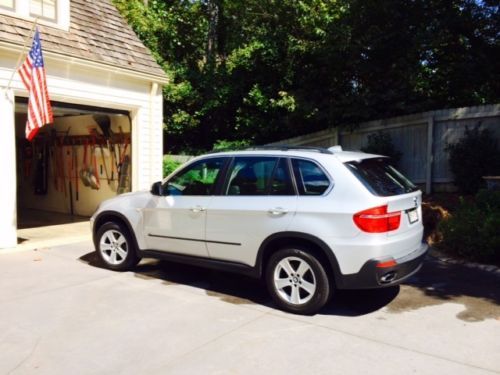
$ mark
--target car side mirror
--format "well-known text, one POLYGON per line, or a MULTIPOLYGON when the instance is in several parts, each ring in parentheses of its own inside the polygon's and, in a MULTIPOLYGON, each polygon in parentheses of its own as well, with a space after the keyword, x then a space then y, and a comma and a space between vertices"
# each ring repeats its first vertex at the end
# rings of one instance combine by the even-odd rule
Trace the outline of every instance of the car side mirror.
POLYGON ((151 194, 157 196, 161 196, 162 194, 162 185, 161 181, 156 181, 158 182, 153 183, 150 190, 151 194))

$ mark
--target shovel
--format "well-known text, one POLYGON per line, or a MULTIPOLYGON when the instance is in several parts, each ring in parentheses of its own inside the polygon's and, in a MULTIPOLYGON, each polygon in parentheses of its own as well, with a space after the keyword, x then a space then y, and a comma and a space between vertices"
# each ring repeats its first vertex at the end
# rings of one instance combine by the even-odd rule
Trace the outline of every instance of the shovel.
POLYGON ((87 155, 88 144, 85 144, 84 146, 83 165, 83 166, 79 173, 80 178, 85 186, 90 186, 90 181, 88 175, 87 155))
POLYGON ((91 166, 90 165, 87 171, 87 177, 91 188, 96 190, 100 189, 100 184, 99 179, 97 175, 97 163, 95 153, 95 146, 92 146, 91 152, 93 163, 93 167, 91 166))
MULTIPOLYGON (((106 140, 107 145, 109 152, 110 150, 112 164, 111 169, 111 178, 107 181, 114 181, 114 170, 118 168, 118 160, 115 153, 115 145, 111 141, 113 134, 111 128, 111 121, 109 115, 93 115, 93 118, 100 128, 106 140)), ((113 187, 109 186, 113 189, 113 187)))
POLYGON ((108 184, 109 186, 111 182, 107 167, 106 161, 105 159, 103 147, 101 143, 99 144, 101 155, 101 161, 104 168, 105 174, 108 184))

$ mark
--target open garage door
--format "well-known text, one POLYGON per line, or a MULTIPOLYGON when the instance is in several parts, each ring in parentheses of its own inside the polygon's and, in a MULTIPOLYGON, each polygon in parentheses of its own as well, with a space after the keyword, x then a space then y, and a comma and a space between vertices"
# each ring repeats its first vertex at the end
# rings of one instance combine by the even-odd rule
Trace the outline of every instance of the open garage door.
POLYGON ((16 121, 18 229, 54 225, 87 220, 103 200, 131 190, 131 142, 131 120, 128 112, 111 109, 53 102, 54 124, 43 127, 31 143, 25 139, 25 130, 27 103, 26 98, 16 98, 16 121))

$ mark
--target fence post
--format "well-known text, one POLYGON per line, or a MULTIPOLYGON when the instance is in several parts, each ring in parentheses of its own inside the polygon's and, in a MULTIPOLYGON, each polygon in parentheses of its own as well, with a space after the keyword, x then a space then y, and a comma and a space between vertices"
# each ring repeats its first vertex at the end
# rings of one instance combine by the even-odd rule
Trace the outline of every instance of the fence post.
POLYGON ((334 145, 341 145, 340 132, 338 127, 334 128, 334 134, 335 140, 334 145))
POLYGON ((434 130, 434 118, 432 115, 428 118, 427 125, 427 141, 426 164, 426 193, 431 195, 432 191, 432 178, 433 156, 433 152, 434 130))

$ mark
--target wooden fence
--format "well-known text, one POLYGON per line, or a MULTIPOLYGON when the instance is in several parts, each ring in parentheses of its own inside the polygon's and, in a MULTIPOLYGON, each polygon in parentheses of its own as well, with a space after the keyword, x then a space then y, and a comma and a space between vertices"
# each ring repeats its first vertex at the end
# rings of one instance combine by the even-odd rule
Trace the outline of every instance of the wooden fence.
POLYGON ((357 126, 351 126, 352 130, 345 130, 329 129, 299 137, 282 140, 271 145, 284 144, 300 146, 315 146, 328 147, 339 144, 346 150, 358 150, 366 145, 368 135, 377 131, 382 130, 390 134, 395 146, 402 154, 400 168, 413 182, 424 185, 426 192, 430 193, 432 189, 439 190, 448 190, 453 189, 453 176, 449 170, 448 157, 445 148, 448 143, 454 143, 464 135, 466 127, 472 128, 477 125, 491 130, 496 138, 500 140, 500 104, 489 105, 432 111, 410 115, 362 123, 357 126))

